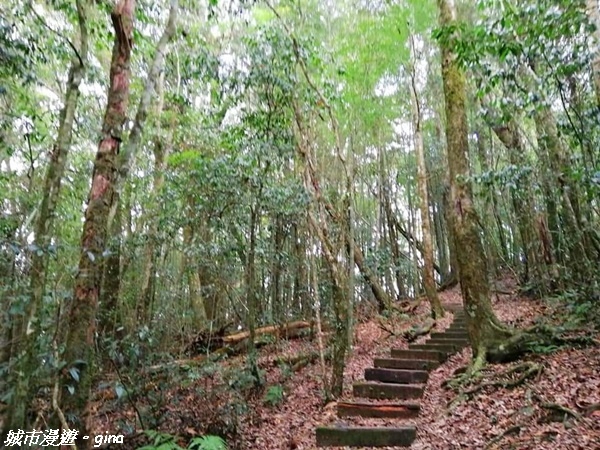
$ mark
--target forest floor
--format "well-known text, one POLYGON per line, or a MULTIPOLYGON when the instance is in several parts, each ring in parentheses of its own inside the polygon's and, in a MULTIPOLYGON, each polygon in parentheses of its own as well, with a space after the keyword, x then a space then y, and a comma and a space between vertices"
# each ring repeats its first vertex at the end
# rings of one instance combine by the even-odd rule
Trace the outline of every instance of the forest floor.
MULTIPOLYGON (((418 418, 407 422, 417 425, 418 435, 411 448, 415 450, 492 449, 600 449, 600 346, 578 349, 563 349, 547 354, 525 358, 542 366, 541 373, 513 388, 487 387, 474 394, 467 400, 448 407, 457 394, 442 384, 458 369, 467 365, 471 356, 471 349, 465 349, 431 372, 418 418)), ((269 402, 268 388, 259 392, 246 392, 241 403, 236 384, 228 374, 239 373, 245 357, 234 357, 186 383, 175 386, 160 385, 161 393, 167 400, 160 408, 161 421, 155 428, 181 437, 182 444, 193 435, 219 432, 228 434, 229 449, 252 450, 316 450, 315 427, 322 424, 389 426, 407 424, 406 420, 384 419, 336 418, 336 402, 324 404, 322 395, 323 373, 318 361, 293 373, 280 369, 274 362, 276 358, 317 351, 317 341, 297 340, 281 340, 260 350, 259 365, 263 369, 267 387, 283 387, 283 395, 272 395, 269 402), (238 410, 244 403, 246 407, 243 414, 238 410), (216 387, 224 385, 230 386, 223 390, 216 387)), ((428 305, 424 303, 401 324, 377 317, 356 324, 354 346, 346 367, 344 399, 350 399, 352 382, 362 380, 364 368, 372 367, 373 357, 388 355, 390 347, 407 348, 406 340, 388 333, 391 324, 398 329, 422 323, 429 314, 428 305)), ((496 285, 498 292, 494 297, 494 308, 501 320, 518 327, 532 326, 541 317, 559 318, 565 316, 558 303, 552 304, 520 296, 510 279, 496 285)), ((134 408, 122 403, 113 409, 105 406, 97 414, 98 433, 117 430, 118 423, 135 422, 134 408)), ((494 379, 522 360, 513 364, 490 365, 485 368, 486 379, 494 379)), ((461 304, 460 290, 454 288, 441 294, 444 305, 461 304)), ((452 321, 451 313, 436 325, 436 332, 445 329, 452 321)), ((127 440, 121 448, 135 448, 143 442, 138 438, 127 440)), ((149 407, 142 402, 138 409, 149 407)))

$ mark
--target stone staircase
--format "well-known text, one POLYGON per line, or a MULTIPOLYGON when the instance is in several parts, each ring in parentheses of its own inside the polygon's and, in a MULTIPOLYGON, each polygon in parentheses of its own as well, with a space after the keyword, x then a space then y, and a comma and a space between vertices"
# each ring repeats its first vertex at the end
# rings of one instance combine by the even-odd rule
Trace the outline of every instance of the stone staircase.
MULTIPOLYGON (((432 333, 429 340, 424 344, 410 344, 408 350, 400 349, 391 349, 391 358, 374 358, 374 367, 365 369, 365 381, 358 382, 353 385, 353 395, 358 400, 349 402, 337 402, 337 413, 339 417, 355 417, 389 419, 415 419, 421 410, 419 401, 424 391, 429 372, 445 361, 448 356, 460 350, 468 344, 468 336, 463 308, 449 309, 455 312, 454 322, 446 331, 441 333, 432 333), (369 402, 369 399, 384 400, 384 402, 369 402)), ((348 426, 318 427, 315 432, 318 447, 409 447, 416 438, 416 428, 413 424, 406 426, 356 427, 348 426)))

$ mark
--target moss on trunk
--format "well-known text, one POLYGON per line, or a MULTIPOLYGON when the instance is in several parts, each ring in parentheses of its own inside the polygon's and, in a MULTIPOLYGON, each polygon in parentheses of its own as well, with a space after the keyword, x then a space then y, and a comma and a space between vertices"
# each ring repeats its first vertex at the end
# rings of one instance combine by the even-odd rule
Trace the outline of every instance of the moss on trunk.
MULTIPOLYGON (((484 364, 489 354, 513 336, 514 331, 502 324, 497 318, 491 306, 487 264, 481 240, 478 217, 473 202, 472 190, 469 183, 468 142, 468 128, 466 110, 466 85, 464 75, 456 60, 453 48, 454 34, 444 35, 440 40, 442 56, 442 71, 445 99, 447 149, 448 156, 450 195, 450 225, 453 231, 459 276, 465 309, 467 316, 467 325, 474 356, 473 371, 484 364)), ((438 0, 441 27, 450 30, 456 22, 453 2, 449 0, 438 0)))

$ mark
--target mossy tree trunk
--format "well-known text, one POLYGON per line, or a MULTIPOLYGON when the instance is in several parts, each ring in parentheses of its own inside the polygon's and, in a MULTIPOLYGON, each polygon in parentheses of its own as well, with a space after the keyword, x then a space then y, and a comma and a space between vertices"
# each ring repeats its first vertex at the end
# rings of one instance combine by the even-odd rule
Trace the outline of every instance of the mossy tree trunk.
MULTIPOLYGON (((118 157, 129 97, 131 51, 133 43, 133 23, 136 4, 134 0, 121 0, 114 8, 111 16, 115 32, 115 38, 111 63, 108 101, 92 175, 92 183, 89 195, 81 241, 81 253, 78 273, 75 280, 74 296, 69 309, 67 334, 64 358, 66 364, 61 378, 62 392, 61 406, 69 425, 79 430, 79 436, 90 435, 92 430, 91 423, 92 416, 88 401, 90 397, 95 364, 94 341, 102 268, 102 255, 107 245, 107 228, 111 205, 114 200, 118 157)), ((91 440, 77 439, 78 448, 91 448, 91 440)))
MULTIPOLYGON (((464 74, 458 64, 453 49, 454 34, 450 35, 440 40, 442 59, 442 73, 445 101, 447 152, 448 156, 451 215, 451 226, 453 227, 460 283, 467 319, 468 331, 475 360, 474 369, 485 362, 489 350, 498 347, 513 335, 513 331, 509 329, 498 320, 492 308, 486 258, 481 240, 477 214, 474 206, 472 189, 469 183, 468 144, 468 129, 466 109, 466 90, 464 74)), ((440 26, 448 30, 456 24, 455 8, 453 0, 438 0, 440 26)))

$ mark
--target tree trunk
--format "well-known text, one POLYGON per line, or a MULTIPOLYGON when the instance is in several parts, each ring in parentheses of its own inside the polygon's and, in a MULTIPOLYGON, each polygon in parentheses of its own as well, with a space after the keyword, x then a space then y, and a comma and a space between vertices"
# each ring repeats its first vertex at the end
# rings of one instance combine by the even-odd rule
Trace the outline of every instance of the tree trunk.
POLYGON ((296 271, 295 269, 294 279, 293 292, 297 302, 299 303, 303 318, 308 318, 312 316, 312 311, 311 304, 309 300, 308 290, 309 282, 307 275, 306 260, 307 256, 306 247, 306 241, 307 237, 305 232, 304 221, 293 225, 295 263, 296 271))
POLYGON ((116 214, 111 225, 111 233, 112 239, 109 243, 109 254, 104 263, 99 305, 99 332, 106 336, 112 336, 116 328, 118 317, 117 312, 121 281, 121 266, 120 262, 121 254, 122 224, 122 214, 123 206, 118 204, 116 214))
POLYGON ((600 107, 600 48, 597 46, 600 46, 600 12, 598 2, 598 0, 586 0, 586 9, 590 22, 595 26, 594 37, 596 48, 593 54, 592 67, 592 76, 596 98, 597 107, 600 107))
POLYGON ((248 307, 247 321, 249 338, 249 346, 247 363, 251 372, 255 378, 255 385, 262 385, 262 378, 258 367, 255 343, 256 331, 256 326, 259 308, 258 301, 255 270, 256 268, 256 235, 259 217, 258 205, 252 205, 250 213, 249 232, 249 238, 247 256, 245 271, 246 302, 248 307))
POLYGON ((150 309, 151 299, 151 276, 154 274, 157 257, 157 243, 159 227, 159 222, 160 206, 158 199, 160 196, 164 182, 164 169, 172 146, 171 142, 164 143, 159 141, 158 136, 154 144, 154 175, 151 195, 155 198, 148 206, 147 220, 148 228, 146 235, 147 241, 145 245, 142 272, 142 282, 140 292, 138 299, 137 312, 138 319, 143 323, 151 319, 151 313, 150 309))
MULTIPOLYGON (((78 436, 90 435, 92 430, 91 423, 92 416, 88 401, 90 397, 95 364, 94 345, 95 326, 101 277, 101 261, 106 245, 108 217, 115 192, 115 182, 117 170, 117 157, 122 139, 122 130, 125 122, 129 94, 131 49, 133 44, 133 22, 135 6, 135 0, 121 0, 114 8, 111 16, 115 31, 115 39, 111 63, 108 102, 93 170, 92 181, 81 241, 81 253, 78 273, 75 280, 74 296, 69 309, 67 333, 64 358, 66 364, 62 372, 61 384, 63 389, 61 406, 65 416, 69 418, 69 425, 79 430, 78 436)), ((78 448, 91 448, 91 441, 80 438, 76 441, 78 448)))
MULTIPOLYGON (((347 327, 348 323, 347 274, 340 266, 337 257, 338 252, 330 238, 326 217, 330 217, 339 225, 344 226, 338 214, 327 200, 323 198, 316 169, 316 163, 309 138, 303 124, 303 119, 298 108, 295 104, 294 110, 297 129, 299 136, 298 150, 304 164, 304 170, 303 177, 305 188, 310 194, 313 200, 309 205, 307 214, 310 227, 318 238, 321 245, 321 250, 329 268, 331 276, 333 294, 332 303, 335 320, 335 333, 333 345, 333 362, 331 382, 330 386, 331 394, 334 398, 339 397, 343 390, 343 375, 348 344, 348 336, 347 327), (321 210, 326 209, 327 216, 321 210)), ((355 246, 353 259, 363 258, 359 248, 355 246)), ((349 245, 345 235, 345 247, 349 245)))
POLYGON ((435 233, 436 245, 440 270, 441 284, 443 285, 449 277, 450 273, 450 267, 447 243, 447 235, 444 220, 444 213, 442 201, 441 199, 434 199, 432 203, 433 207, 433 221, 435 233))
POLYGON ((27 305, 23 325, 19 332, 19 343, 13 345, 13 353, 18 357, 13 373, 17 375, 14 381, 14 391, 10 401, 9 418, 5 424, 8 430, 27 429, 27 412, 30 402, 32 389, 30 385, 31 374, 35 372, 37 352, 35 344, 41 330, 38 313, 42 306, 47 274, 48 258, 56 207, 59 199, 62 181, 71 145, 73 126, 80 93, 79 88, 85 74, 88 55, 88 14, 89 2, 85 0, 77 0, 76 5, 79 30, 79 48, 71 60, 65 94, 64 105, 60 112, 58 134, 50 155, 42 193, 42 199, 35 226, 32 259, 30 271, 30 286, 31 296, 27 305))
MULTIPOLYGON (((419 257, 419 253, 423 253, 424 250, 418 251, 416 244, 416 239, 409 243, 409 252, 412 265, 412 270, 410 271, 414 298, 421 296, 421 278, 419 274, 420 270, 419 257)), ((416 232, 416 216, 413 196, 414 196, 412 187, 408 187, 407 192, 408 220, 408 232, 411 236, 415 236, 416 232)))
MULTIPOLYGON (((550 167, 549 176, 555 179, 548 182, 558 189, 559 201, 561 208, 559 215, 561 222, 565 228, 564 239, 569 252, 567 263, 571 273, 570 275, 580 283, 585 283, 594 279, 593 261, 598 259, 590 238, 582 229, 579 217, 573 205, 573 199, 577 197, 578 190, 572 181, 568 179, 568 164, 566 160, 565 153, 553 114, 547 106, 542 106, 534 114, 534 119, 539 137, 539 145, 548 155, 550 167)), ((549 194, 556 196, 556 190, 549 194)))
POLYGON ((283 316, 284 306, 282 296, 282 256, 284 240, 283 220, 280 214, 275 214, 272 225, 273 233, 273 256, 271 272, 271 307, 273 319, 276 323, 280 321, 283 323, 286 320, 283 316))
POLYGON ((201 283, 199 274, 194 259, 190 255, 189 250, 193 244, 193 230, 191 224, 186 224, 183 229, 184 239, 184 259, 185 263, 182 269, 183 276, 187 278, 189 294, 190 304, 193 316, 193 329, 200 329, 202 325, 207 320, 205 308, 201 291, 201 283))
POLYGON ((389 244, 391 249, 391 253, 393 258, 394 276, 397 287, 397 301, 406 296, 405 279, 400 266, 401 259, 407 257, 400 252, 398 232, 396 228, 396 223, 393 216, 393 212, 391 206, 390 191, 386 184, 386 188, 384 191, 382 200, 384 204, 384 210, 386 218, 389 244))
POLYGON ((513 119, 503 126, 494 126, 493 131, 508 150, 510 163, 521 170, 522 175, 518 176, 515 182, 515 187, 511 189, 511 200, 517 219, 517 225, 525 259, 524 264, 523 284, 534 284, 537 291, 541 294, 549 293, 550 287, 549 273, 543 259, 543 249, 537 234, 534 219, 533 193, 531 189, 531 176, 523 170, 527 164, 524 147, 518 127, 517 122, 513 119))
MULTIPOLYGON (((466 82, 453 50, 454 38, 451 34, 448 38, 440 41, 442 57, 442 74, 445 100, 447 149, 448 157, 451 208, 449 212, 452 217, 451 224, 453 228, 461 289, 466 312, 468 330, 475 361, 473 366, 475 370, 485 362, 489 349, 501 345, 503 341, 512 336, 512 332, 498 320, 492 308, 486 261, 478 227, 478 218, 474 207, 471 187, 469 183, 468 148, 468 130, 466 110, 466 82)), ((440 26, 447 29, 456 25, 454 0, 438 0, 440 26)))
MULTIPOLYGON (((492 179, 489 185, 481 188, 481 195, 484 199, 485 209, 484 218, 494 221, 494 225, 496 226, 499 245, 496 244, 492 231, 493 226, 483 226, 484 232, 484 241, 487 245, 483 246, 488 252, 488 260, 492 267, 491 275, 498 277, 501 263, 497 262, 502 258, 505 264, 508 262, 508 256, 505 237, 502 223, 497 210, 496 188, 492 179)), ((490 173, 490 164, 488 160, 488 154, 485 143, 486 137, 481 129, 478 129, 476 133, 477 139, 477 155, 479 160, 482 173, 490 173)))
POLYGON ((426 166, 421 125, 421 114, 415 78, 416 76, 415 62, 416 58, 414 46, 413 37, 410 37, 411 47, 412 64, 411 79, 411 85, 410 89, 411 93, 412 117, 414 138, 414 142, 417 160, 417 172, 419 196, 419 206, 423 239, 423 257, 424 263, 422 273, 423 284, 426 295, 430 303, 432 316, 435 319, 444 318, 444 311, 438 296, 434 276, 434 259, 429 208, 429 198, 426 166))

